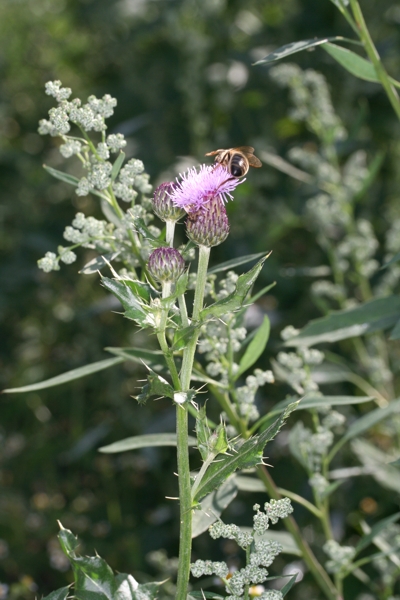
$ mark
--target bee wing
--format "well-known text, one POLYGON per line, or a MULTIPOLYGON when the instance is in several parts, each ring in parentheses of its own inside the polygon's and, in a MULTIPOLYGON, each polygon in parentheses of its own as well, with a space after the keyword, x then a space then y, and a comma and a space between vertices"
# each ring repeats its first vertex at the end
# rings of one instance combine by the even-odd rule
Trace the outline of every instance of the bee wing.
POLYGON ((254 155, 249 155, 251 156, 247 156, 248 161, 250 166, 258 168, 262 166, 262 162, 254 155))
POLYGON ((252 155, 254 152, 254 148, 249 146, 242 146, 238 147, 232 148, 232 150, 236 150, 241 152, 245 154, 246 155, 252 155))
POLYGON ((225 152, 225 150, 223 149, 219 149, 211 152, 206 153, 205 156, 211 156, 219 154, 223 152, 225 152))

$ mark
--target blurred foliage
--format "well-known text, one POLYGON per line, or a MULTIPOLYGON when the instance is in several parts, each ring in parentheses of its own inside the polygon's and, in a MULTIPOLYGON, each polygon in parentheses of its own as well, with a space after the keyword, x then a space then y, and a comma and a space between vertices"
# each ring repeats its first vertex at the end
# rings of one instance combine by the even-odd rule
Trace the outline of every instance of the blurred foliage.
MULTIPOLYGON (((0 24, 1 56, 0 103, 0 245, 1 385, 9 387, 31 383, 105 357, 104 346, 141 345, 142 336, 111 310, 115 307, 94 276, 77 275, 75 267, 63 267, 62 272, 45 275, 36 268, 36 260, 61 242, 63 230, 78 210, 98 216, 94 199, 77 197, 69 187, 52 179, 42 168, 43 161, 57 168, 61 162, 53 142, 36 134, 38 119, 45 117, 51 102, 43 93, 44 82, 58 78, 82 98, 109 93, 119 99, 110 132, 122 132, 129 140, 127 155, 142 159, 155 182, 172 177, 187 164, 200 161, 206 150, 252 143, 260 156, 265 150, 285 157, 292 146, 310 142, 310 133, 288 117, 287 93, 270 81, 267 68, 250 66, 274 48, 294 40, 327 35, 350 35, 346 24, 328 0, 172 0, 3 0, 0 24)), ((176 495, 173 449, 153 449, 111 457, 97 454, 97 446, 134 434, 174 430, 174 409, 164 400, 140 409, 133 399, 141 369, 129 364, 50 391, 2 398, 0 434, 0 581, 10 586, 10 598, 32 598, 70 582, 67 565, 56 542, 56 518, 81 537, 91 552, 94 546, 115 570, 140 573, 149 569, 145 555, 165 547, 170 557, 176 555, 178 519, 174 503, 163 498, 176 495)), ((298 182, 268 166, 250 174, 229 208, 233 234, 214 254, 215 261, 273 248, 261 285, 277 278, 278 284, 258 306, 269 313, 277 332, 289 322, 299 327, 320 313, 309 298, 310 277, 296 276, 296 268, 318 266, 325 260, 304 219, 305 188, 298 182)), ((324 52, 318 50, 295 57, 299 65, 323 71, 331 87, 334 105, 351 134, 342 155, 361 147, 373 156, 382 148, 387 154, 381 174, 360 209, 374 224, 378 235, 384 233, 398 193, 399 127, 380 86, 356 80, 342 71, 324 52)), ((363 11, 388 70, 395 75, 400 70, 400 6, 389 0, 364 0, 363 11)), ((383 515, 393 501, 388 493, 376 498, 376 484, 366 477, 350 497, 344 488, 338 492, 336 530, 342 531, 355 513, 383 515)), ((277 484, 302 490, 306 484, 281 441, 273 447, 277 484)), ((246 523, 246 504, 239 499, 229 509, 232 518, 246 523)), ((311 578, 299 586, 296 597, 316 597, 311 578)), ((196 539, 195 554, 202 554, 209 541, 196 539)), ((319 534, 306 527, 304 535, 314 539, 319 534)), ((296 508, 300 524, 308 517, 296 508)), ((284 389, 276 389, 276 399, 284 396, 284 389)), ((271 351, 279 344, 276 332, 271 351)), ((81 264, 92 258, 88 250, 81 264)), ((0 585, 0 599, 8 590, 0 585)))

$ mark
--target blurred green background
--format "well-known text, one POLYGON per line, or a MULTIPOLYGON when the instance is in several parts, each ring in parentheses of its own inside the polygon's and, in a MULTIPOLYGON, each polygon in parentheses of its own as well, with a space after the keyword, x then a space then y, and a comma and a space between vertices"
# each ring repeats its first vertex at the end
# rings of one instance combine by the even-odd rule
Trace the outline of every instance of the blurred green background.
MULTIPOLYGON (((77 211, 101 217, 93 197, 77 197, 71 187, 53 179, 41 168, 43 163, 65 169, 54 140, 37 135, 37 123, 54 103, 44 93, 45 81, 59 79, 80 98, 108 93, 119 99, 109 132, 123 132, 128 140, 127 157, 142 158, 155 183, 170 178, 192 161, 202 161, 205 151, 251 143, 261 157, 264 150, 286 156, 289 147, 309 141, 310 133, 289 119, 287 93, 273 83, 266 68, 251 64, 284 43, 316 36, 349 35, 348 27, 330 0, 93 0, 2 0, 0 26, 0 249, 1 387, 14 387, 38 381, 106 357, 104 346, 146 345, 146 337, 112 311, 109 299, 95 276, 77 275, 76 265, 62 267, 60 272, 45 274, 37 269, 36 260, 62 242, 62 233, 77 211)), ((164 546, 171 557, 177 554, 177 507, 163 497, 176 495, 173 448, 112 456, 100 455, 96 447, 133 434, 174 430, 174 410, 166 400, 140 408, 132 398, 141 374, 136 366, 124 365, 67 385, 37 393, 1 397, 0 434, 0 598, 31 598, 66 584, 71 578, 56 540, 57 519, 82 538, 85 553, 96 549, 116 570, 136 573, 152 572, 145 555, 164 546)), ((278 284, 260 306, 271 314, 274 331, 270 349, 273 354, 279 343, 279 330, 288 323, 300 326, 319 314, 309 295, 310 278, 287 276, 287 269, 322 265, 325 259, 303 219, 304 191, 300 183, 267 166, 251 173, 228 208, 232 230, 229 240, 215 251, 213 261, 273 249, 259 286, 277 279, 278 284)), ((398 142, 398 123, 380 86, 356 80, 342 70, 321 49, 295 56, 295 63, 324 72, 331 88, 335 108, 351 132, 352 149, 363 148, 373 157, 380 148, 388 152, 383 170, 363 209, 381 233, 387 226, 382 208, 396 201, 398 142)), ((366 0, 362 3, 367 22, 390 73, 396 76, 400 68, 400 2, 366 0)), ((275 471, 281 486, 301 489, 306 483, 283 444, 276 446, 275 471)), ((228 518, 249 525, 244 498, 231 507, 228 518)), ((345 512, 357 511, 372 482, 365 481, 365 488, 346 501, 345 512)), ((203 536, 194 545, 198 557, 217 551, 203 536)), ((310 579, 293 597, 318 597, 310 579)), ((284 397, 287 389, 276 387, 273 397, 261 398, 266 405, 284 397)), ((343 530, 345 518, 338 508, 337 521, 343 530)), ((77 265, 84 265, 87 257, 80 255, 77 265)), ((266 356, 260 367, 269 368, 266 356)), ((299 521, 307 517, 298 511, 299 521)))

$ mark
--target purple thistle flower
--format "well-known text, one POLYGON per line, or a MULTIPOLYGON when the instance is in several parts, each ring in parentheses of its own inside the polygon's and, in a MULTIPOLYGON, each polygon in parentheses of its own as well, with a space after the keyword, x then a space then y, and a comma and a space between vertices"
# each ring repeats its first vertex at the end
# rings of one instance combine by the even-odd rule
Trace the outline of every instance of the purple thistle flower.
POLYGON ((195 213, 205 207, 213 198, 218 198, 223 204, 234 198, 231 193, 244 179, 235 178, 221 165, 216 166, 212 165, 201 165, 199 171, 194 167, 190 169, 185 173, 180 175, 181 181, 177 180, 177 184, 170 196, 173 203, 177 206, 184 209, 188 213, 195 213))
POLYGON ((185 270, 185 262, 179 251, 174 248, 166 247, 161 247, 154 250, 151 254, 148 261, 148 269, 151 275, 153 275, 158 281, 172 282, 176 282, 185 270))

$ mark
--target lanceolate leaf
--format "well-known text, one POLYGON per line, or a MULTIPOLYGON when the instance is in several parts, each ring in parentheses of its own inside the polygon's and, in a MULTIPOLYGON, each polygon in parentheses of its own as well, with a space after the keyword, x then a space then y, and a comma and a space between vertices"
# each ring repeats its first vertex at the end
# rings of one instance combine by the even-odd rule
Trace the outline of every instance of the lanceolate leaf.
MULTIPOLYGON (((139 449, 146 447, 152 447, 175 446, 177 445, 176 433, 158 433, 156 434, 148 434, 129 437, 100 448, 99 451, 103 453, 116 453, 139 449)), ((189 436, 189 446, 196 446, 196 438, 189 436)))
POLYGON ((228 312, 234 311, 242 306, 248 293, 255 282, 267 257, 265 255, 250 271, 240 276, 237 281, 235 291, 225 298, 203 309, 200 314, 200 320, 202 321, 209 318, 222 316, 228 312))
POLYGON ((390 402, 388 406, 384 408, 378 408, 361 417, 348 428, 346 433, 340 441, 342 443, 359 436, 372 427, 383 420, 392 416, 392 415, 400 413, 400 399, 397 399, 390 402))
POLYGON ((141 364, 145 364, 155 370, 166 369, 166 364, 164 356, 161 350, 149 350, 132 347, 122 348, 110 347, 106 347, 105 351, 118 356, 125 360, 129 360, 141 364))
POLYGON ((124 361, 124 358, 120 357, 107 359, 93 363, 84 366, 67 372, 60 375, 38 383, 16 388, 12 388, 3 390, 3 393, 15 393, 30 392, 52 387, 66 383, 106 369, 124 361))
POLYGON ((299 346, 304 345, 308 346, 323 342, 332 342, 353 337, 358 337, 360 335, 387 328, 395 324, 399 320, 400 314, 400 296, 393 295, 387 297, 375 299, 353 309, 334 312, 327 316, 312 321, 302 329, 299 335, 285 342, 287 346, 299 346))
POLYGON ((299 41, 284 45, 266 56, 266 57, 253 64, 258 65, 267 64, 281 59, 304 50, 309 50, 332 41, 345 41, 353 43, 357 43, 356 40, 352 40, 339 36, 332 36, 334 37, 329 37, 317 39, 317 38, 299 41))
POLYGON ((269 338, 270 330, 270 323, 269 318, 265 315, 263 322, 258 329, 256 334, 248 346, 239 364, 239 369, 236 375, 236 379, 253 365, 263 353, 269 338))
POLYGON ((373 445, 362 439, 354 439, 351 443, 351 448, 365 469, 381 486, 400 494, 400 479, 398 470, 391 463, 393 456, 387 454, 373 445))
MULTIPOLYGON (((43 164, 43 167, 49 174, 58 179, 64 182, 77 187, 79 183, 79 179, 67 173, 58 170, 43 164)), ((104 199, 104 194, 99 192, 92 188, 89 192, 100 197, 104 199)))
POLYGON ((390 334, 389 339, 392 340, 396 340, 400 339, 400 319, 399 319, 390 334))
POLYGON ((208 270, 208 274, 211 274, 220 272, 225 271, 229 269, 233 269, 236 267, 249 262, 257 260, 266 255, 266 252, 261 252, 263 253, 252 254, 232 259, 228 261, 219 264, 215 266, 208 270))
POLYGON ((282 587, 281 592, 284 598, 294 585, 295 585, 298 574, 299 573, 295 573, 295 574, 291 576, 290 580, 282 587))
POLYGON ((111 173, 111 178, 114 182, 118 175, 126 156, 124 152, 121 151, 118 156, 113 165, 111 173))
POLYGON ((210 465, 197 489, 194 500, 199 501, 208 494, 216 489, 232 474, 238 469, 249 468, 255 466, 261 462, 263 450, 266 444, 274 438, 291 412, 295 409, 297 403, 292 403, 266 431, 245 441, 241 446, 237 446, 233 448, 230 455, 217 456, 219 457, 210 465))
POLYGON ((342 66, 353 75, 359 78, 367 81, 379 83, 380 81, 372 63, 352 51, 334 44, 327 43, 321 47, 342 66))
POLYGON ((390 525, 396 522, 400 517, 400 513, 398 512, 380 521, 374 525, 369 533, 361 538, 357 545, 355 549, 357 554, 358 554, 371 543, 372 543, 374 538, 382 531, 390 525))

